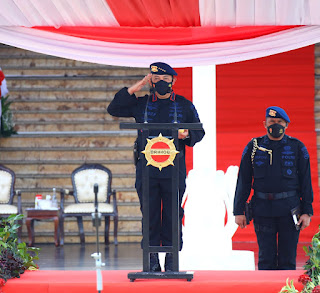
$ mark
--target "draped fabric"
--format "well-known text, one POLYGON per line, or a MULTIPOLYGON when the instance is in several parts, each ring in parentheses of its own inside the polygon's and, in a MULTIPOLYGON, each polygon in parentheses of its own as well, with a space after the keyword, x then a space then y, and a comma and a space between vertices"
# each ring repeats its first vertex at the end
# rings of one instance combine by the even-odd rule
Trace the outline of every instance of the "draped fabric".
MULTIPOLYGON (((320 42, 320 26, 305 26, 288 29, 282 31, 248 39, 245 39, 245 36, 252 33, 249 27, 249 32, 243 31, 242 39, 235 41, 225 41, 188 45, 156 45, 134 44, 111 42, 98 41, 81 37, 75 37, 57 33, 49 32, 31 28, 15 27, 0 27, 0 38, 6 44, 28 50, 55 56, 88 62, 113 65, 140 67, 147 67, 155 60, 160 60, 168 63, 175 67, 183 67, 199 65, 218 64, 225 64, 258 58, 292 50, 320 42)), ((141 35, 143 39, 142 31, 141 35)))
POLYGON ((248 60, 292 50, 320 42, 320 1, 316 0, 164 0, 160 1, 146 0, 79 0, 75 1, 53 0, 2 0, 0 12, 0 39, 2 43, 41 53, 88 62, 114 65, 146 67, 155 60, 161 60, 177 67, 213 64, 223 64, 248 60))

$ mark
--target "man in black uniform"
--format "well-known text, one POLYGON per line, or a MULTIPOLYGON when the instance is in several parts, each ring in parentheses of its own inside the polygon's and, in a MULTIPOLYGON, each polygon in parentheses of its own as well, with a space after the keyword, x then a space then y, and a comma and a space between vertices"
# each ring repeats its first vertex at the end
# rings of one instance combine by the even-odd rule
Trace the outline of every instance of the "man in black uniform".
POLYGON ((242 228, 246 227, 245 206, 252 187, 254 192, 251 202, 255 231, 259 247, 259 259, 258 266, 259 270, 296 270, 296 255, 299 232, 309 226, 313 210, 312 206, 313 198, 313 192, 311 182, 309 154, 303 143, 297 139, 284 134, 290 120, 284 109, 273 106, 266 109, 266 120, 264 124, 267 131, 266 135, 251 140, 245 148, 243 152, 239 171, 234 203, 235 222, 242 228), (292 214, 294 210, 300 210, 296 226, 292 214))
MULTIPOLYGON (((134 117, 137 123, 143 123, 147 122, 152 123, 196 123, 200 122, 197 112, 193 104, 182 96, 176 95, 171 86, 175 83, 177 74, 169 65, 161 62, 150 64, 150 73, 131 87, 121 89, 115 96, 108 108, 109 114, 119 117, 134 117), (148 82, 151 86, 150 95, 146 95, 142 97, 136 97, 135 93, 142 89, 148 82)), ((150 246, 172 246, 172 179, 172 166, 165 167, 161 170, 152 166, 148 166, 149 170, 149 206, 150 220, 149 242, 150 246)), ((204 134, 204 130, 190 130, 186 129, 178 132, 179 144, 178 154, 179 164, 179 216, 180 232, 181 230, 183 211, 181 205, 182 197, 185 190, 186 167, 185 160, 185 146, 193 146, 203 138, 204 134)), ((139 197, 141 212, 143 203, 142 194, 142 160, 138 159, 136 166, 136 181, 135 185, 139 197)), ((150 271, 161 271, 157 253, 150 253, 150 271)), ((164 136, 171 137, 171 130, 161 129, 163 130, 149 130, 149 137, 157 137, 160 133, 164 136)), ((146 142, 142 142, 142 133, 139 129, 137 138, 138 152, 140 155, 144 148, 146 142)), ((167 252, 165 262, 165 271, 172 271, 172 254, 167 252)), ((180 236, 180 251, 182 247, 182 233, 180 236)))

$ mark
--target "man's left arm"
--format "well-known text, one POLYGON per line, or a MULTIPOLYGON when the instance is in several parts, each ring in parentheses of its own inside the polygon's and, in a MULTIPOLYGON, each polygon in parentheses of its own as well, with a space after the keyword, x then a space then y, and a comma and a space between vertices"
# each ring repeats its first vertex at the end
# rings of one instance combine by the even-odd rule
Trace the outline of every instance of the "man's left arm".
POLYGON ((299 182, 300 186, 301 208, 301 216, 299 220, 299 224, 301 224, 301 230, 309 226, 311 218, 313 214, 312 201, 313 203, 313 192, 311 178, 310 158, 306 147, 301 142, 299 145, 298 168, 299 182))

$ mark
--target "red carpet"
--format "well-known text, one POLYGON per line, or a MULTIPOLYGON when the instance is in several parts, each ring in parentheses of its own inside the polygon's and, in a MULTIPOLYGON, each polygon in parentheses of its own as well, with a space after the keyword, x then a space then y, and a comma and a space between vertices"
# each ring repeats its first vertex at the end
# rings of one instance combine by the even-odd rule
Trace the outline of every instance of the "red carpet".
MULTIPOLYGON (((251 293, 252 292, 266 293, 279 292, 285 284, 287 278, 293 279, 297 289, 302 289, 301 284, 297 282, 298 277, 303 271, 255 271, 251 272, 243 271, 198 271, 194 272, 194 279, 190 282, 183 280, 137 280, 131 283, 127 278, 128 271, 103 271, 103 292, 132 293, 136 292, 143 293, 156 293, 199 292, 203 293, 222 292, 251 293)), ((4 288, 4 293, 30 292, 35 293, 84 293, 97 292, 96 287, 96 275, 95 271, 36 271, 23 274, 20 279, 13 279, 8 281, 4 288)))

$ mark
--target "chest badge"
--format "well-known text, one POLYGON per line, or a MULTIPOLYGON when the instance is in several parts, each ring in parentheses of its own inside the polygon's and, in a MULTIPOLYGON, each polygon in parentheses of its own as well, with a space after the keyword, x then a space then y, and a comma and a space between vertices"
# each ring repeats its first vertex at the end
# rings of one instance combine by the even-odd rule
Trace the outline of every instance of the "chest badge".
POLYGON ((159 136, 151 139, 147 139, 147 143, 144 150, 141 152, 145 155, 147 162, 146 166, 150 165, 160 169, 160 172, 164 168, 170 165, 174 165, 173 161, 178 153, 180 152, 176 150, 174 143, 174 139, 169 139, 165 137, 164 138, 160 132, 159 136))

